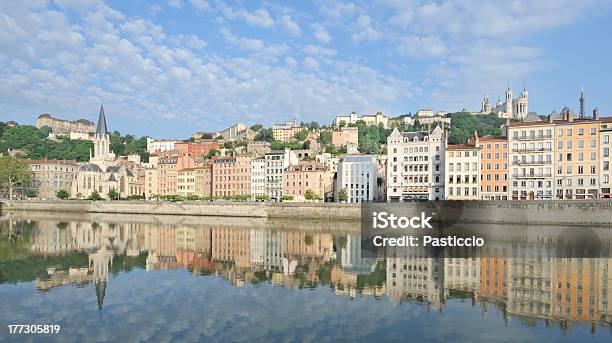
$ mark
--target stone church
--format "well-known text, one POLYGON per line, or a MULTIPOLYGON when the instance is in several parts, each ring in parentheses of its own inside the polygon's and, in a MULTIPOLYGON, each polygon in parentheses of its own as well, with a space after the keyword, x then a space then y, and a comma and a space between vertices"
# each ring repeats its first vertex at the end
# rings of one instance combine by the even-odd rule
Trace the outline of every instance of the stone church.
POLYGON ((143 188, 137 174, 130 165, 116 158, 115 154, 111 150, 110 137, 107 128, 106 120, 103 105, 101 105, 97 127, 93 138, 94 148, 90 153, 90 160, 88 163, 81 165, 75 175, 72 185, 71 196, 74 198, 87 198, 95 191, 103 198, 108 198, 108 194, 111 189, 115 190, 121 198, 137 195, 143 195, 143 188))

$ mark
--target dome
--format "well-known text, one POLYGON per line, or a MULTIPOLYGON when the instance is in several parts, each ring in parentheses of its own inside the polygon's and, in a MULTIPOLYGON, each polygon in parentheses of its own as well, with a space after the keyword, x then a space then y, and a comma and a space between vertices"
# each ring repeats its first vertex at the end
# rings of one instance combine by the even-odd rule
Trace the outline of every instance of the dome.
POLYGON ((88 163, 83 165, 78 169, 81 171, 102 172, 102 170, 97 164, 89 163, 88 163))

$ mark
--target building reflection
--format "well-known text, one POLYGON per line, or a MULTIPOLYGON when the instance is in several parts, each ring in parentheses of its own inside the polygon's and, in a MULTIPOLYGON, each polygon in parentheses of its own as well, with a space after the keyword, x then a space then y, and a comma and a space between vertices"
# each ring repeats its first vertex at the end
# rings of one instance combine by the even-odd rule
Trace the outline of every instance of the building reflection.
POLYGON ((397 303, 413 302, 426 304, 430 310, 443 311, 449 301, 469 301, 485 315, 492 310, 501 312, 505 320, 532 323, 539 320, 567 331, 574 325, 590 325, 594 331, 600 325, 612 324, 610 258, 554 258, 553 249, 536 238, 528 238, 510 243, 486 247, 468 259, 443 256, 433 257, 417 249, 388 249, 375 255, 361 249, 361 236, 357 233, 327 231, 322 227, 292 229, 284 224, 282 229, 257 225, 251 226, 220 222, 195 224, 141 223, 81 220, 59 221, 46 218, 35 221, 13 218, 0 223, 2 232, 20 227, 25 221, 31 229, 29 250, 32 256, 54 256, 79 261, 69 265, 49 266, 45 275, 36 275, 36 288, 44 292, 66 285, 94 288, 98 307, 102 309, 111 275, 123 271, 122 266, 130 263, 147 271, 180 269, 187 270, 195 276, 206 275, 222 278, 237 287, 265 283, 279 287, 299 288, 328 287, 337 296, 366 297, 397 303), (122 258, 120 266, 115 262, 122 258))

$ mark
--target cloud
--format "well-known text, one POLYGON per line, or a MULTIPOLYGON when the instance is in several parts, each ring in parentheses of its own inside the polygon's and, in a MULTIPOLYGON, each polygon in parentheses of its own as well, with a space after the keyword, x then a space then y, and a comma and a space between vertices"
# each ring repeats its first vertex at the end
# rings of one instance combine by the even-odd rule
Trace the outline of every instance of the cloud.
POLYGON ((421 37, 412 36, 414 37, 405 37, 400 39, 400 43, 397 48, 402 53, 415 58, 422 58, 441 57, 445 55, 447 51, 447 48, 444 42, 440 38, 435 36, 421 37))
POLYGON ((323 43, 330 43, 332 40, 332 38, 328 31, 320 24, 314 24, 313 23, 312 28, 314 32, 314 37, 319 41, 323 43))
POLYGON ((183 0, 169 0, 168 2, 168 6, 169 6, 176 9, 181 9, 183 4, 182 1, 183 0))
POLYGON ((250 12, 243 8, 235 9, 229 6, 222 2, 219 2, 218 6, 220 10, 227 19, 234 20, 241 19, 253 26, 264 28, 270 28, 274 26, 275 22, 274 20, 266 9, 260 8, 252 12, 250 12))
POLYGON ((298 38, 301 34, 301 30, 298 24, 294 21, 293 20, 290 15, 282 15, 280 19, 280 23, 283 28, 287 30, 290 34, 298 38))
POLYGON ((204 0, 189 0, 190 3, 196 10, 201 11, 205 11, 209 10, 210 7, 208 1, 204 0))

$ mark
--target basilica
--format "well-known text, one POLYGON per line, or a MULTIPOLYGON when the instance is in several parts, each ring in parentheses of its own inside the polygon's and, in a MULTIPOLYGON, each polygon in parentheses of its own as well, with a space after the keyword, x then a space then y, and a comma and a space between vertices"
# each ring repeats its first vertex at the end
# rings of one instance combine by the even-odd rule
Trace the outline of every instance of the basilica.
POLYGON ((528 93, 525 87, 517 99, 513 99, 512 91, 509 86, 505 93, 505 100, 503 103, 499 98, 493 107, 489 99, 486 95, 481 103, 481 110, 478 114, 484 114, 495 113, 499 118, 518 119, 524 119, 529 114, 528 107, 528 93))
POLYGON ((98 193, 102 198, 107 198, 110 191, 114 189, 121 198, 126 198, 129 196, 138 196, 143 195, 143 191, 142 182, 138 178, 139 165, 117 158, 111 150, 111 144, 106 122, 105 114, 103 105, 101 105, 96 131, 93 137, 94 149, 90 153, 90 161, 80 166, 74 177, 72 185, 71 196, 74 198, 86 198, 91 196, 94 191, 98 193))

